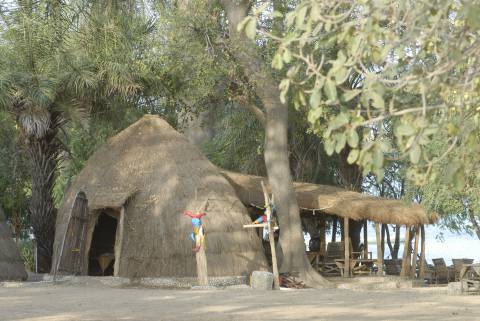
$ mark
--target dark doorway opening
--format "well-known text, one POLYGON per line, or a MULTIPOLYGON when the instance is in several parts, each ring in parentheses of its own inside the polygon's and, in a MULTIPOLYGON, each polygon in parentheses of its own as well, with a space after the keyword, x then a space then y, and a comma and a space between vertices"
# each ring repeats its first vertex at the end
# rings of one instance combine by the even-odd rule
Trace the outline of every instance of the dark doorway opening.
POLYGON ((116 234, 118 221, 118 212, 111 210, 105 210, 100 213, 93 233, 89 255, 89 262, 88 275, 97 276, 110 276, 114 275, 115 249, 116 234))

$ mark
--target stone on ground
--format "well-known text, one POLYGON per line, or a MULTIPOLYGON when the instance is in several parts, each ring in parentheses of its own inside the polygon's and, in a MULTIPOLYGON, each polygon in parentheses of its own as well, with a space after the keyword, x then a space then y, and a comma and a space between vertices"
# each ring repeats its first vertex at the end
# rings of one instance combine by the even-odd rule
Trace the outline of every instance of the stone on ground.
POLYGON ((254 271, 251 276, 251 280, 250 284, 253 289, 268 290, 272 290, 274 278, 273 273, 268 272, 264 271, 254 271))

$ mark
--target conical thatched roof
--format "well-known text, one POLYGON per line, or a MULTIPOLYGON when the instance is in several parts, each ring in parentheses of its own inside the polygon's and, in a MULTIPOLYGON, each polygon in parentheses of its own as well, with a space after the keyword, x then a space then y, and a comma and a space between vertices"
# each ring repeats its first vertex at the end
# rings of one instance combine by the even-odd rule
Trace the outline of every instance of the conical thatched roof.
MULTIPOLYGON (((434 214, 429 216, 421 205, 417 204, 408 204, 402 201, 378 198, 332 186, 296 182, 294 185, 299 206, 304 209, 311 210, 316 210, 341 217, 345 217, 356 220, 368 220, 381 223, 386 223, 407 225, 422 224, 429 224, 434 223, 438 217, 434 214)), ((270 192, 267 178, 230 172, 226 171, 222 171, 223 174, 236 190, 238 196, 245 205, 252 204, 258 206, 263 206, 264 202, 263 195, 260 182, 263 180, 270 192)))
POLYGON ((27 272, 26 274, 24 263, 21 257, 17 246, 11 237, 11 233, 7 225, 1 207, 0 210, 0 281, 26 280, 27 276, 27 272))
MULTIPOLYGON (((88 249, 98 209, 107 208, 115 209, 125 206, 124 225, 120 227, 122 236, 116 275, 130 277, 153 277, 166 276, 191 277, 196 275, 195 256, 192 252, 192 243, 189 236, 192 231, 190 219, 182 214, 187 210, 196 210, 205 200, 209 199, 207 215, 203 220, 207 230, 207 245, 208 275, 213 276, 236 276, 267 267, 261 242, 255 231, 241 227, 251 221, 246 209, 237 197, 233 188, 219 172, 198 149, 160 117, 147 115, 109 140, 93 154, 68 190, 58 213, 55 242, 54 267, 56 262, 76 195, 82 190, 86 195, 90 210, 86 245, 88 249)), ((120 234, 117 229, 117 241, 120 234)))

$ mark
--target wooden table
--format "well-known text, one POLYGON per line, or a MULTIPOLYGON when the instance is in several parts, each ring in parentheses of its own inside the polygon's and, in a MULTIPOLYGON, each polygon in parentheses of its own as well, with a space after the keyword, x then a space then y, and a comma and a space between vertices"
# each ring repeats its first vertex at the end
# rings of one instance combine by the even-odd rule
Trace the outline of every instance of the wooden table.
MULTIPOLYGON (((341 276, 344 276, 345 266, 345 259, 335 259, 335 263, 336 265, 340 270, 341 276)), ((357 260, 355 259, 350 259, 350 268, 351 274, 353 274, 355 265, 357 264, 357 260)))
POLYGON ((460 273, 459 277, 461 284, 461 291, 467 293, 476 293, 480 294, 480 264, 464 264, 460 273))
MULTIPOLYGON (((366 273, 370 274, 372 270, 373 265, 376 264, 377 260, 375 259, 350 259, 350 270, 352 274, 352 275, 366 273)), ((342 277, 344 274, 345 264, 345 260, 343 259, 336 259, 335 262, 337 266, 340 270, 342 277)))
POLYGON ((306 251, 307 256, 312 266, 318 271, 320 266, 320 264, 323 260, 323 256, 320 251, 306 251))
POLYGON ((366 274, 370 274, 372 273, 372 269, 375 263, 376 265, 377 263, 377 259, 355 259, 356 263, 357 263, 354 267, 352 271, 357 274, 362 273, 366 274))

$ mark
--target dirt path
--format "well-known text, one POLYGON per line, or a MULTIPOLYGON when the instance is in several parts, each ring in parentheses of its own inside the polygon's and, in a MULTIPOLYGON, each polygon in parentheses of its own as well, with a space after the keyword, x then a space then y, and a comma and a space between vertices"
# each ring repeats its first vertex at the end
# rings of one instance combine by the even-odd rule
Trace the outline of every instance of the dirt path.
POLYGON ((373 291, 356 291, 336 289, 319 290, 269 291, 256 291, 248 289, 208 290, 177 290, 95 287, 37 284, 20 287, 0 287, 0 320, 58 321, 69 320, 247 320, 406 320, 452 320, 471 321, 480 320, 480 296, 450 296, 431 289, 420 289, 373 291))

